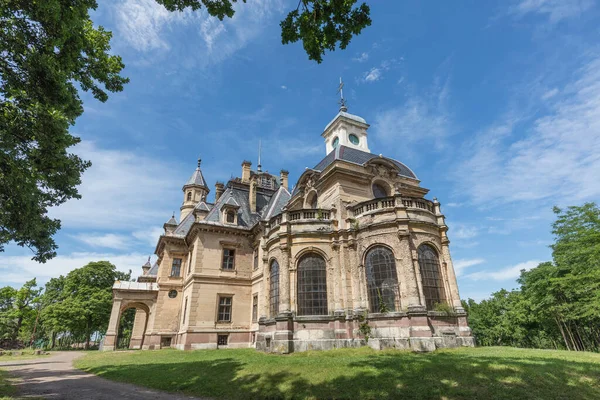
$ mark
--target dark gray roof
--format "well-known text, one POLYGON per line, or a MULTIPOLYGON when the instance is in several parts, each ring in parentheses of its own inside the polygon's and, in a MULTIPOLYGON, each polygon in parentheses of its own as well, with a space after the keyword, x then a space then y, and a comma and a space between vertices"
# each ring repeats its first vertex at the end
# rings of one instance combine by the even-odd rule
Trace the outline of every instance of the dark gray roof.
POLYGON ((158 271, 158 266, 157 262, 155 262, 149 271, 147 275, 157 275, 158 271))
POLYGON ((185 184, 184 186, 188 186, 192 185, 199 186, 207 187, 205 181, 200 168, 199 166, 194 172, 192 175, 185 184))
POLYGON ((263 219, 268 220, 282 211, 283 207, 287 204, 291 197, 290 192, 281 185, 278 190, 272 197, 269 203, 263 210, 263 219))
POLYGON ((196 210, 201 210, 209 212, 212 209, 213 205, 204 201, 200 201, 195 207, 196 210))
POLYGON ((174 216, 174 215, 164 224, 167 225, 172 225, 177 226, 178 224, 174 216))
MULTIPOLYGON (((360 165, 363 165, 374 158, 378 158, 380 156, 370 153, 341 145, 336 148, 336 149, 332 151, 312 169, 319 171, 322 171, 336 160, 342 160, 360 165)), ((399 174, 410 178, 417 179, 416 175, 404 164, 396 160, 385 157, 381 157, 394 163, 400 170, 399 174)))
POLYGON ((237 186, 229 186, 226 189, 204 220, 200 221, 216 224, 222 224, 220 216, 220 211, 223 205, 227 204, 232 205, 237 204, 239 205, 237 222, 238 220, 238 226, 249 228, 251 227, 260 220, 260 214, 267 205, 268 205, 272 195, 261 192, 257 192, 257 213, 250 213, 249 195, 249 191, 237 186))
POLYGON ((185 237, 191 228, 193 224, 195 221, 195 217, 193 213, 194 212, 190 212, 181 222, 177 227, 174 232, 175 237, 176 236, 185 237))

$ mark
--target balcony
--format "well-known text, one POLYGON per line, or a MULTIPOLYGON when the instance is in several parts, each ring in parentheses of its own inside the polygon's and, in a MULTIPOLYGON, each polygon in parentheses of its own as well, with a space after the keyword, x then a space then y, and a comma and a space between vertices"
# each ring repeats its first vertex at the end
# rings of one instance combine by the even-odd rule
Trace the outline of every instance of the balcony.
POLYGON ((423 210, 435 213, 434 205, 433 202, 422 198, 398 197, 385 197, 361 202, 351 207, 350 210, 354 218, 360 217, 360 216, 378 211, 392 210, 397 206, 404 207, 408 210, 415 209, 423 210))
POLYGON ((320 209, 304 209, 300 210, 286 211, 270 219, 268 223, 268 227, 269 231, 279 228, 281 225, 285 224, 290 226, 291 231, 302 231, 319 230, 317 231, 329 230, 332 223, 330 210, 320 209))

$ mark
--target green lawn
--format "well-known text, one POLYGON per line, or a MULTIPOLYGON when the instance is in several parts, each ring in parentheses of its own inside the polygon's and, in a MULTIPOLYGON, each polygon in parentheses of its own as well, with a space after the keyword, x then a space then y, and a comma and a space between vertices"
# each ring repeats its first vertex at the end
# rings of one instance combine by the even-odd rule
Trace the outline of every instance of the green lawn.
POLYGON ((11 396, 15 394, 15 388, 11 385, 9 383, 7 379, 8 375, 6 371, 0 370, 0 400, 8 400, 13 398, 11 396))
POLYGON ((190 351, 184 352, 174 350, 92 353, 76 362, 77 367, 109 379, 134 383, 152 388, 224 399, 306 398, 313 399, 481 399, 600 399, 600 354, 490 347, 443 350, 425 354, 397 351, 374 351, 368 348, 298 353, 286 356, 263 354, 252 349, 232 350, 190 351))

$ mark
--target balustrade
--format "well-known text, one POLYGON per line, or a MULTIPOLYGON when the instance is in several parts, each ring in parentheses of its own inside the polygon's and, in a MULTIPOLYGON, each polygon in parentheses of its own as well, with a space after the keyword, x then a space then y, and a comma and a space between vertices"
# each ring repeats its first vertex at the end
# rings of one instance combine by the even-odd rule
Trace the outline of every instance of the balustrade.
MULTIPOLYGON (((287 220, 291 222, 300 221, 311 221, 315 220, 320 221, 324 221, 328 222, 330 219, 330 211, 326 210, 314 209, 303 210, 293 211, 287 212, 287 220)), ((269 228, 274 228, 280 225, 282 221, 282 214, 281 214, 270 219, 268 224, 269 228)))
MULTIPOLYGON (((368 212, 376 210, 394 208, 396 205, 396 197, 386 197, 359 203, 352 208, 352 214, 356 217, 368 212)), ((403 207, 410 208, 417 208, 429 211, 433 213, 434 211, 434 207, 432 202, 428 200, 420 198, 407 198, 403 197, 401 199, 403 207)))

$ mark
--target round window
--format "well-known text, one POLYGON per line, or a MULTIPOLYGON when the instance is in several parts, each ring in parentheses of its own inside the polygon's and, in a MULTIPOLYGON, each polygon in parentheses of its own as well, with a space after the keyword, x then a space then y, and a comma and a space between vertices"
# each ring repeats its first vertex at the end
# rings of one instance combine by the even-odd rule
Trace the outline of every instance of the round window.
POLYGON ((337 137, 335 137, 332 143, 333 148, 334 148, 338 147, 339 143, 339 138, 337 137))
POLYGON ((178 293, 177 292, 176 290, 171 290, 168 292, 168 296, 171 298, 176 298, 178 293))
POLYGON ((352 144, 357 145, 359 144, 359 139, 356 135, 352 134, 349 135, 349 140, 352 144))

